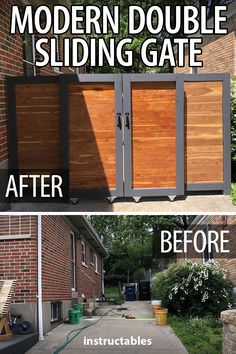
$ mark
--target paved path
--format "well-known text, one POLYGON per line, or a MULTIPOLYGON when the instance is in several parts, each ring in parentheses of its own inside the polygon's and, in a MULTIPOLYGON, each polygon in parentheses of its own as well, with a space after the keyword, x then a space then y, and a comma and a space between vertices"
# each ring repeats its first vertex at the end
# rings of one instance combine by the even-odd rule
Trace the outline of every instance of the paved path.
MULTIPOLYGON (((96 324, 86 329, 73 340, 60 354, 120 354, 124 353, 139 354, 187 354, 187 351, 180 341, 173 333, 169 326, 156 326, 155 322, 152 318, 152 313, 149 304, 145 301, 141 302, 127 302, 121 306, 129 309, 121 312, 115 309, 104 317, 96 324), (139 335, 142 339, 151 339, 152 343, 149 347, 145 345, 127 346, 106 345, 88 346, 84 346, 84 337, 91 339, 100 338, 98 337, 112 339, 123 337, 130 339, 132 335, 136 339, 139 335), (131 314, 137 318, 134 320, 128 320, 121 317, 122 312, 124 314, 131 314)), ((80 325, 63 325, 56 328, 47 335, 44 340, 35 345, 27 354, 52 354, 55 349, 62 343, 68 332, 86 323, 91 323, 91 320, 83 320, 80 325)))
POLYGON ((226 212, 236 212, 236 207, 233 205, 230 197, 223 195, 192 195, 181 199, 177 198, 174 202, 170 202, 168 198, 158 198, 154 200, 144 198, 138 203, 136 203, 131 199, 122 202, 118 200, 112 204, 105 200, 80 200, 77 205, 68 204, 42 203, 24 203, 12 204, 11 211, 36 211, 73 212, 124 212, 124 213, 128 212, 132 213, 135 212, 140 213, 144 212, 173 213, 183 213, 196 212, 200 213, 219 212, 217 213, 226 212))

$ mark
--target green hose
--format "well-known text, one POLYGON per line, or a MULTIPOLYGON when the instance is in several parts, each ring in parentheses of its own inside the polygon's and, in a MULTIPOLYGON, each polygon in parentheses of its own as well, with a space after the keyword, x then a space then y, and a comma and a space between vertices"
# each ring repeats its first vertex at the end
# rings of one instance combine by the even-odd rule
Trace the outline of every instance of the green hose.
POLYGON ((67 335, 65 342, 61 343, 63 344, 51 353, 53 354, 58 354, 69 344, 85 329, 93 325, 94 325, 100 321, 103 316, 104 316, 115 308, 116 307, 113 307, 102 315, 95 321, 91 323, 86 325, 83 327, 70 331, 67 335), (71 334, 74 333, 75 331, 75 335, 71 337, 71 334))

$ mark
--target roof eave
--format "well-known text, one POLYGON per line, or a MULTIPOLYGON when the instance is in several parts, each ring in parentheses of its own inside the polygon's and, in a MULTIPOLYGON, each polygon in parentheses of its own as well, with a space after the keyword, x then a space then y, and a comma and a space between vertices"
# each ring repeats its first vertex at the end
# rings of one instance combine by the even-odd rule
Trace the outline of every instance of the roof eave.
POLYGON ((101 256, 106 257, 108 256, 108 253, 104 245, 94 229, 85 216, 81 215, 69 215, 71 216, 66 216, 66 217, 72 226, 74 226, 75 231, 77 231, 77 233, 85 238, 101 256))

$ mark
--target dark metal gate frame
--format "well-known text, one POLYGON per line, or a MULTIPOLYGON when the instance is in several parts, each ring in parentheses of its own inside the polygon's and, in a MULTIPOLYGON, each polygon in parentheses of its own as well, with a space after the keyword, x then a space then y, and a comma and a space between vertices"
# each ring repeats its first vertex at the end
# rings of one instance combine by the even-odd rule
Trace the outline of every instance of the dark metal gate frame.
POLYGON ((128 128, 126 123, 124 138, 125 160, 125 195, 137 198, 145 196, 169 196, 184 195, 184 104, 183 106, 184 97, 183 81, 180 76, 173 74, 127 74, 123 76, 123 96, 125 121, 129 119, 128 128), (176 187, 168 188, 132 188, 132 121, 131 86, 132 82, 176 82, 176 187))
MULTIPOLYGON (((18 157, 18 136, 16 114, 16 97, 15 88, 17 84, 46 84, 59 83, 59 76, 41 76, 33 77, 35 76, 29 77, 18 77, 9 76, 7 79, 8 103, 8 118, 9 152, 10 157, 9 160, 9 170, 18 170, 19 166, 18 157)), ((63 107, 60 101, 60 111, 63 107)), ((60 159, 62 163, 62 152, 61 154, 60 159)))
POLYGON ((115 106, 114 127, 116 134, 116 189, 82 190, 70 190, 70 198, 77 198, 110 197, 112 201, 116 197, 123 197, 123 143, 122 120, 122 76, 119 74, 79 74, 77 75, 60 75, 60 81, 61 103, 63 108, 61 111, 61 121, 63 125, 62 134, 63 156, 63 169, 69 170, 69 124, 68 87, 69 83, 92 83, 96 82, 99 83, 103 82, 110 83, 114 83, 115 99, 115 106))
POLYGON ((223 183, 202 183, 186 184, 186 191, 222 191, 226 194, 230 194, 231 190, 231 132, 230 109, 230 73, 217 74, 180 74, 180 77, 183 82, 190 82, 213 81, 222 81, 222 108, 223 146, 223 183))
POLYGON ((124 182, 125 196, 131 196, 137 199, 141 197, 156 196, 180 196, 185 194, 185 191, 222 191, 226 194, 230 194, 231 176, 231 156, 230 105, 230 75, 226 73, 224 74, 123 74, 123 99, 124 119, 129 119, 129 129, 125 128, 124 139, 125 151, 124 160, 125 180, 124 182), (131 95, 131 86, 132 82, 166 82, 169 81, 176 82, 176 188, 132 188, 132 118, 131 95), (223 161, 224 165, 223 170, 223 183, 203 183, 185 184, 184 177, 185 170, 184 165, 185 154, 184 133, 184 107, 185 103, 184 90, 184 82, 195 82, 197 81, 222 81, 222 104, 223 148, 223 161))
POLYGON ((184 195, 185 191, 222 191, 226 194, 230 194, 231 173, 230 110, 230 74, 111 74, 90 74, 64 75, 58 76, 14 77, 7 77, 8 93, 9 138, 10 161, 9 167, 13 170, 18 170, 18 143, 16 113, 16 106, 15 85, 22 84, 58 83, 60 87, 60 138, 61 142, 60 153, 61 169, 69 170, 69 131, 68 118, 69 114, 68 99, 68 84, 74 82, 80 83, 109 82, 114 83, 115 97, 115 105, 114 126, 116 133, 116 189, 88 190, 70 190, 70 197, 75 198, 110 197, 112 201, 116 197, 132 197, 137 200, 141 197, 169 196, 184 195), (165 82, 168 81, 176 82, 176 188, 154 188, 132 189, 132 146, 131 133, 132 129, 131 82, 165 82), (184 106, 184 82, 188 81, 219 81, 223 82, 222 99, 223 135, 224 183, 198 183, 185 185, 184 178, 184 106))

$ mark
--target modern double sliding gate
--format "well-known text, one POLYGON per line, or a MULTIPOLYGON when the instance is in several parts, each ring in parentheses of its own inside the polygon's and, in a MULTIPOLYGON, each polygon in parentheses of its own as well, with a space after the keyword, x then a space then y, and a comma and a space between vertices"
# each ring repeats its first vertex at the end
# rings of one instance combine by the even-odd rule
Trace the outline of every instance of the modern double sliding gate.
POLYGON ((189 191, 219 190, 227 194, 230 192, 230 129, 229 74, 224 74, 89 74, 63 75, 59 77, 8 77, 10 147, 11 169, 32 170, 54 170, 61 169, 69 171, 69 180, 70 196, 78 198, 115 197, 133 197, 137 200, 144 196, 168 196, 183 195, 189 191))

